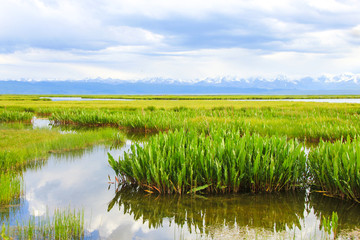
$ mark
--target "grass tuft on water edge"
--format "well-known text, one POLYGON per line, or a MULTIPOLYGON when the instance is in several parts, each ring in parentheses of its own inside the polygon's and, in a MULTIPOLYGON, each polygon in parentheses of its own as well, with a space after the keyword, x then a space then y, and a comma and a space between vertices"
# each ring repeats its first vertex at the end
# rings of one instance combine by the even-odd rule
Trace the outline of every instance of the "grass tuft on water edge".
POLYGON ((269 192, 293 189, 300 186, 303 182, 305 171, 305 163, 306 159, 302 145, 295 140, 288 141, 283 137, 263 137, 248 134, 242 135, 238 132, 230 130, 220 129, 211 131, 207 134, 192 130, 187 131, 183 130, 169 131, 150 138, 148 142, 142 145, 136 144, 131 145, 131 153, 125 153, 123 158, 117 161, 109 154, 109 164, 122 179, 123 183, 138 185, 148 192, 157 192, 166 194, 179 193, 195 193, 199 190, 210 193, 218 193, 248 191, 255 192, 269 192))
POLYGON ((11 201, 15 198, 19 198, 22 195, 24 188, 21 176, 14 173, 10 173, 2 172, 0 174, 0 205, 4 206, 9 205, 11 201))
POLYGON ((308 160, 310 173, 312 177, 312 184, 313 188, 321 190, 326 196, 339 197, 343 199, 351 199, 360 202, 360 138, 357 137, 351 141, 348 137, 347 141, 340 140, 333 143, 321 141, 318 146, 310 151, 308 160))
POLYGON ((84 239, 85 235, 84 216, 84 210, 78 210, 67 208, 69 209, 56 209, 52 218, 50 218, 47 211, 45 215, 38 217, 32 216, 26 221, 17 224, 17 226, 11 226, 8 224, 3 223, 1 233, 3 238, 25 240, 32 239, 84 239))

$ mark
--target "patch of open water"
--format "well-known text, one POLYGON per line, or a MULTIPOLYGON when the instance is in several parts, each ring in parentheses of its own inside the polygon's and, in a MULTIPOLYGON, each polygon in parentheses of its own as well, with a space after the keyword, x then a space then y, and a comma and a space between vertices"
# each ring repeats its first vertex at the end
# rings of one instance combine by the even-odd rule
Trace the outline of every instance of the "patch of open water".
MULTIPOLYGON (((355 103, 359 104, 360 103, 360 99, 352 98, 341 98, 337 99, 229 99, 229 101, 282 101, 303 102, 315 102, 334 103, 355 103)), ((133 101, 136 99, 119 99, 99 98, 92 98, 72 97, 41 97, 39 98, 47 99, 51 99, 51 101, 133 101)))
POLYGON ((283 101, 300 102, 314 102, 333 103, 353 103, 360 104, 360 99, 346 98, 342 98, 344 99, 241 99, 237 100, 235 99, 229 101, 283 101))
POLYGON ((86 228, 89 234, 89 238, 96 239, 187 239, 216 238, 232 239, 244 236, 250 239, 263 236, 267 238, 292 238, 294 234, 297 239, 316 239, 322 235, 321 226, 321 216, 330 216, 333 210, 339 214, 340 229, 353 229, 360 226, 360 204, 328 198, 318 194, 304 191, 270 194, 233 194, 222 196, 217 195, 193 197, 189 196, 169 196, 147 195, 128 187, 124 187, 116 193, 114 184, 109 184, 108 176, 114 181, 114 173, 107 162, 107 152, 117 158, 128 151, 132 142, 128 141, 121 147, 116 149, 103 145, 94 146, 85 150, 55 154, 51 154, 47 162, 40 168, 27 170, 23 175, 26 191, 18 206, 14 206, 5 213, 0 211, 1 219, 8 219, 12 224, 16 224, 16 220, 26 220, 30 215, 41 216, 47 211, 51 214, 56 208, 70 208, 84 209, 86 228))
POLYGON ((40 99, 50 99, 52 101, 132 101, 135 99, 119 99, 95 98, 91 98, 73 97, 40 97, 40 99))

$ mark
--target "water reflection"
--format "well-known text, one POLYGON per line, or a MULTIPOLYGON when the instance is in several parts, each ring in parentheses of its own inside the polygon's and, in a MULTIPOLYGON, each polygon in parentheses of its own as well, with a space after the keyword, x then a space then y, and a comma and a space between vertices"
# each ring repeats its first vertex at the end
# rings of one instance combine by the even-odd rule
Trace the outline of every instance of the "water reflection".
POLYGON ((312 99, 308 98, 310 99, 240 99, 228 100, 231 101, 281 101, 300 102, 313 102, 330 103, 353 103, 358 104, 360 103, 360 99, 352 98, 348 98, 330 99, 312 99))
POLYGON ((21 209, 20 206, 21 205, 23 204, 22 199, 18 198, 14 199, 10 202, 9 205, 1 206, 0 204, 0 226, 1 226, 3 222, 9 222, 10 224, 14 224, 15 222, 16 216, 19 216, 20 214, 21 209))
POLYGON ((346 234, 346 232, 356 229, 360 226, 360 204, 338 200, 314 193, 309 194, 305 191, 265 194, 242 194, 199 196, 161 196, 154 194, 146 194, 132 186, 121 186, 107 207, 109 212, 119 210, 124 214, 129 214, 136 220, 141 220, 151 229, 161 229, 166 224, 174 225, 181 229, 187 229, 189 234, 195 235, 199 238, 212 238, 220 232, 225 236, 231 237, 241 234, 246 234, 250 238, 254 236, 271 237, 278 234, 286 238, 320 238, 325 236, 322 230, 322 217, 330 217, 333 211, 338 213, 340 233, 346 234), (249 235, 249 229, 255 232, 249 235))
POLYGON ((349 201, 343 201, 333 198, 327 197, 319 193, 314 192, 309 195, 310 205, 314 210, 315 215, 321 220, 323 215, 327 218, 331 217, 332 212, 337 212, 338 214, 340 227, 344 230, 347 229, 353 229, 360 226, 360 204, 355 202, 349 201))
POLYGON ((135 99, 119 99, 113 98, 115 99, 103 98, 91 98, 73 97, 40 97, 40 99, 50 99, 52 101, 132 101, 135 99))
POLYGON ((132 215, 135 220, 141 219, 148 224, 149 228, 159 228, 163 226, 164 220, 169 220, 171 225, 173 223, 181 227, 188 224, 188 229, 195 229, 197 233, 202 233, 209 234, 209 230, 215 227, 224 226, 231 229, 237 227, 263 228, 269 230, 284 231, 287 227, 291 227, 295 226, 301 228, 300 220, 304 218, 305 204, 305 191, 274 194, 234 194, 222 196, 217 195, 207 196, 169 196, 147 195, 130 186, 123 186, 116 194, 108 206, 109 211, 115 208, 122 209, 123 213, 132 215))
POLYGON ((31 122, 33 129, 41 128, 45 128, 50 129, 52 128, 54 122, 49 120, 50 119, 45 118, 41 118, 33 117, 31 121, 31 122))

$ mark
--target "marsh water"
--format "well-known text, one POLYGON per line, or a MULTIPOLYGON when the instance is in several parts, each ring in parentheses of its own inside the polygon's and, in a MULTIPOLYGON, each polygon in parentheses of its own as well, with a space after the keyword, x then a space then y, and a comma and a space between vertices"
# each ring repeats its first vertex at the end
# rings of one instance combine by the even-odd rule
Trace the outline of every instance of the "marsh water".
MULTIPOLYGON (((84 209, 86 231, 88 239, 202 239, 271 238, 278 238, 317 239, 323 236, 321 217, 329 217, 334 210, 338 213, 341 232, 357 231, 360 224, 360 204, 351 202, 336 200, 305 189, 293 192, 266 194, 243 194, 180 196, 161 196, 154 194, 147 194, 130 187, 119 187, 116 183, 114 173, 108 164, 107 157, 108 151, 117 158, 128 150, 133 140, 128 140, 120 146, 114 147, 106 145, 98 145, 82 150, 53 154, 40 166, 27 169, 23 175, 25 186, 24 196, 17 202, 5 208, 0 208, 0 221, 6 220, 15 225, 17 221, 26 220, 30 215, 39 216, 54 212, 54 209, 71 207, 77 209, 84 209)), ((44 119, 33 119, 33 127, 51 127, 51 123, 44 119)))
POLYGON ((360 99, 352 98, 344 98, 342 99, 258 99, 240 100, 230 100, 233 101, 283 101, 300 102, 314 102, 333 103, 351 103, 360 104, 360 99))
MULTIPOLYGON (((284 101, 305 102, 316 102, 335 103, 353 103, 360 104, 360 99, 352 98, 343 98, 341 99, 229 99, 229 101, 284 101)), ((115 99, 101 98, 92 98, 72 97, 40 97, 43 98, 49 99, 52 101, 132 101, 136 99, 119 99, 113 98, 115 99)))
POLYGON ((50 99, 52 101, 131 101, 134 99, 127 99, 105 98, 91 98, 73 97, 40 97, 40 99, 50 99))

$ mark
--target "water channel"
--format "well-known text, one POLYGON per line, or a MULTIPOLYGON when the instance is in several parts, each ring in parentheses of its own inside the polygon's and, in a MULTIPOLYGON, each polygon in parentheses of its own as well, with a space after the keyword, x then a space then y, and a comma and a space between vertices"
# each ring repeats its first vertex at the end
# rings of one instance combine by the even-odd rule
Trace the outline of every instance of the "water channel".
MULTIPOLYGON (((351 202, 337 200, 304 190, 292 192, 269 194, 244 194, 181 196, 163 196, 146 194, 130 187, 116 187, 114 183, 114 173, 106 161, 108 151, 117 158, 130 148, 132 140, 127 140, 122 146, 114 147, 106 145, 97 145, 84 150, 79 150, 63 153, 51 154, 47 161, 40 167, 26 170, 23 175, 25 186, 25 193, 19 202, 5 209, 0 208, 0 219, 9 221, 12 226, 18 221, 26 220, 30 215, 41 216, 47 212, 51 214, 56 208, 67 208, 84 209, 87 235, 87 239, 207 239, 268 238, 274 238, 319 239, 324 233, 321 229, 322 216, 329 217, 334 210, 339 216, 340 232, 357 231, 360 225, 360 204, 351 202)), ((42 119, 33 119, 33 127, 53 127, 49 121, 42 119)))
MULTIPOLYGON (((334 103, 353 103, 360 104, 360 99, 352 98, 340 98, 338 99, 227 99, 230 101, 282 101, 303 102, 315 102, 334 103)), ((132 101, 137 99, 119 99, 113 98, 115 99, 103 98, 92 98, 72 97, 39 97, 49 99, 52 101, 132 101)))

